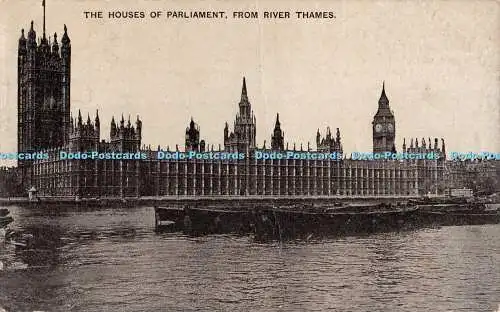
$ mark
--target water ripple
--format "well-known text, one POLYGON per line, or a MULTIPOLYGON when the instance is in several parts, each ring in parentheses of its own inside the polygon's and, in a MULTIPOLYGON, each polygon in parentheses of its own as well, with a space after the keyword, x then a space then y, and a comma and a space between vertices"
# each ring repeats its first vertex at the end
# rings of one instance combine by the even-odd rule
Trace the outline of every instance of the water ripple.
POLYGON ((32 233, 38 241, 34 249, 22 251, 6 246, 0 250, 3 269, 0 273, 0 306, 9 311, 302 311, 494 311, 500 300, 500 227, 496 225, 440 228, 401 233, 388 233, 365 236, 265 244, 253 242, 251 238, 227 235, 190 237, 174 233, 154 233, 154 216, 150 208, 137 207, 133 209, 88 209, 80 211, 69 208, 58 211, 44 211, 22 208, 10 209, 15 221, 12 225, 16 231, 32 233))

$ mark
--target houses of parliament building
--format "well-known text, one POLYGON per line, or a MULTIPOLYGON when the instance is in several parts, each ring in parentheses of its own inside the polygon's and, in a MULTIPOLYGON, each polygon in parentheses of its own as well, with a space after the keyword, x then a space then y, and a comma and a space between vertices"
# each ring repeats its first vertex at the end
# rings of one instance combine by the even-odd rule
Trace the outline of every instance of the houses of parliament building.
MULTIPOLYGON (((45 21, 42 36, 38 38, 32 23, 27 35, 22 30, 18 48, 18 152, 27 153, 43 152, 49 156, 41 159, 19 160, 18 167, 24 189, 35 189, 39 196, 66 197, 209 196, 329 196, 384 197, 415 196, 426 194, 443 194, 446 185, 442 183, 448 177, 444 140, 411 140, 407 146, 405 140, 402 147, 403 153, 435 153, 439 159, 394 160, 390 159, 368 160, 355 160, 344 156, 339 159, 259 159, 252 156, 256 152, 291 151, 297 154, 314 152, 344 154, 340 129, 329 128, 323 133, 317 130, 315 150, 310 146, 287 146, 278 114, 274 128, 270 133, 270 146, 257 146, 256 139, 257 121, 253 112, 244 77, 237 113, 231 130, 227 122, 222 131, 224 145, 214 150, 200 138, 200 128, 192 118, 185 131, 184 152, 241 152, 248 156, 242 159, 158 159, 157 154, 162 148, 151 149, 141 144, 143 126, 140 118, 112 118, 109 141, 100 138, 100 118, 98 114, 83 116, 79 110, 76 117, 71 116, 70 96, 71 84, 71 43, 66 26, 59 42, 57 33, 48 41, 45 31, 45 21), (147 157, 124 159, 61 159, 61 152, 73 153, 90 151, 139 154, 147 157)), ((373 153, 396 152, 396 121, 383 85, 377 108, 372 124, 373 153)))

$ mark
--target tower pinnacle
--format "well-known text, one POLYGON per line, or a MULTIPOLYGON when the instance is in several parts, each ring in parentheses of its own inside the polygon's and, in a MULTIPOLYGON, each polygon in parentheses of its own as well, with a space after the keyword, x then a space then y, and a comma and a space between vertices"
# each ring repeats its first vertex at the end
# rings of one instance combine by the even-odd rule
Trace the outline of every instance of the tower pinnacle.
POLYGON ((69 46, 70 41, 67 31, 67 27, 65 23, 64 25, 64 33, 61 40, 61 43, 66 46, 69 46))
POLYGON ((30 28, 28 32, 28 41, 33 45, 35 44, 36 38, 36 33, 34 29, 34 23, 35 22, 31 21, 30 28))
POLYGON ((379 107, 381 107, 388 106, 389 102, 389 101, 386 95, 385 90, 385 79, 383 82, 383 87, 381 95, 379 101, 379 107))
POLYGON ((80 108, 78 111, 78 125, 81 126, 82 124, 82 118, 80 108))
POLYGON ((248 99, 247 93, 246 80, 244 76, 243 78, 243 82, 241 96, 241 100, 243 101, 247 101, 248 99))

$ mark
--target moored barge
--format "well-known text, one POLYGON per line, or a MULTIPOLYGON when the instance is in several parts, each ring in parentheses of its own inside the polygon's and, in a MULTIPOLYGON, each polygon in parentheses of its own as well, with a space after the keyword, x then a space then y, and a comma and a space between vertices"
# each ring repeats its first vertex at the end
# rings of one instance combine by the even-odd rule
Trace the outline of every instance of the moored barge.
POLYGON ((345 207, 334 209, 325 209, 321 211, 302 211, 295 209, 288 209, 277 207, 271 207, 257 210, 253 213, 255 228, 254 232, 256 241, 278 240, 345 235, 370 234, 370 233, 411 229, 419 225, 418 210, 417 206, 397 206, 386 204, 345 207))
POLYGON ((337 205, 320 207, 309 205, 276 206, 272 205, 245 207, 237 209, 214 207, 193 207, 187 206, 183 208, 163 207, 155 207, 155 226, 157 230, 182 231, 187 234, 200 235, 219 233, 253 234, 257 240, 274 239, 299 238, 303 236, 318 235, 318 236, 351 234, 393 230, 407 227, 416 219, 414 215, 417 210, 415 206, 397 206, 386 204, 372 204, 352 206, 337 205))
POLYGON ((457 201, 452 203, 417 203, 413 202, 394 204, 372 204, 350 205, 334 204, 325 206, 305 205, 260 205, 231 207, 225 206, 204 207, 186 206, 182 208, 164 207, 155 207, 156 230, 182 231, 187 234, 194 235, 203 235, 221 233, 233 233, 254 235, 255 239, 259 241, 346 235, 368 234, 377 232, 398 231, 433 226, 500 224, 500 213, 497 208, 487 208, 486 204, 470 202, 466 203, 457 201))
POLYGON ((252 231, 252 223, 251 212, 247 209, 243 210, 227 209, 215 207, 195 207, 185 206, 184 208, 166 207, 155 207, 155 226, 156 230, 165 231, 182 231, 187 234, 196 235, 200 235, 226 233, 232 233, 245 234, 252 231))

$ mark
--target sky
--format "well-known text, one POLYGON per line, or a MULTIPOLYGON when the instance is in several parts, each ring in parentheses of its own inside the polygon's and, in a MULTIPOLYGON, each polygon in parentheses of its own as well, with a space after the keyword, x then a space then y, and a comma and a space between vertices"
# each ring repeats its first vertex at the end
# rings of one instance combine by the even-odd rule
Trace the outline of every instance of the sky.
MULTIPOLYGON (((481 151, 500 152, 500 1, 426 1, 206 1, 112 0, 108 1, 46 0, 46 31, 52 38, 55 31, 61 39, 65 23, 72 43, 71 109, 74 117, 81 110, 85 120, 88 112, 93 119, 98 108, 101 122, 101 138, 108 140, 111 117, 131 116, 134 121, 139 114, 143 124, 143 143, 152 146, 183 146, 185 130, 192 116, 201 128, 201 136, 210 145, 222 144, 224 123, 228 122, 231 130, 240 98, 242 78, 246 77, 249 98, 257 120, 257 145, 269 144, 278 111, 286 142, 314 146, 317 128, 324 134, 327 126, 340 129, 345 152, 372 151, 372 122, 384 80, 388 98, 396 119, 396 143, 400 150, 404 137, 445 138, 448 151, 481 151), (213 10, 227 11, 228 19, 194 20, 158 18, 130 19, 108 19, 108 11, 144 11, 147 17, 150 11, 180 11, 213 10), (296 19, 294 11, 333 11, 336 19, 296 19), (292 19, 271 20, 262 18, 263 11, 291 11, 292 19), (232 14, 237 11, 259 11, 259 19, 233 19, 232 14), (104 19, 85 19, 84 11, 103 11, 104 19)), ((32 19, 38 36, 42 34, 42 0, 2 0, 0 4, 0 152, 15 152, 17 148, 17 43, 23 27, 27 32, 32 19)))

